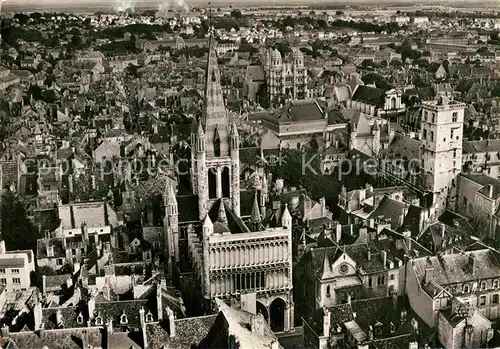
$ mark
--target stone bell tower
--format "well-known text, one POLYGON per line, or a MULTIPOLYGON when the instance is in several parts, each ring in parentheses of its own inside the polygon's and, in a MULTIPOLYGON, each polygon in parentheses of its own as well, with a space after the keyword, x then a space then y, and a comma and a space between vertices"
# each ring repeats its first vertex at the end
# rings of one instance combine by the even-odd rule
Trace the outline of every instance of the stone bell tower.
POLYGON ((222 89, 220 82, 220 72, 218 67, 214 38, 210 39, 204 98, 204 105, 201 119, 197 127, 196 134, 192 134, 193 151, 192 162, 192 168, 194 173, 193 180, 196 184, 193 188, 198 197, 199 205, 199 219, 202 221, 216 200, 222 198, 233 210, 239 217, 240 211, 239 157, 239 136, 236 124, 230 125, 224 103, 222 89))

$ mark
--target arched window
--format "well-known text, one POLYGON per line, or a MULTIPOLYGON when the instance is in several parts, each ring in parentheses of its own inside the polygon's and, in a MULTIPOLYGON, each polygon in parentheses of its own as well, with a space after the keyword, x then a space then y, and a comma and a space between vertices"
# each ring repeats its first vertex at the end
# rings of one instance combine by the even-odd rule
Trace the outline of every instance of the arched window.
POLYGON ((126 324, 128 323, 128 319, 126 314, 125 313, 125 312, 121 315, 120 320, 120 324, 126 324))
POLYGON ((493 283, 493 287, 496 288, 500 287, 499 286, 499 281, 497 280, 496 279, 493 283))
POLYGON ((326 290, 326 296, 329 297, 331 296, 331 292, 330 294, 331 288, 330 290, 330 285, 327 285, 326 290))
POLYGON ((224 167, 221 173, 222 194, 222 196, 226 198, 230 197, 230 171, 228 167, 224 167))
POLYGON ((468 284, 464 284, 463 287, 463 293, 469 293, 469 291, 470 289, 468 284))
POLYGON ((82 323, 83 325, 83 315, 80 313, 79 313, 76 320, 77 320, 77 323, 81 325, 82 323))
POLYGON ((153 316, 151 312, 148 312, 146 315, 146 322, 152 322, 153 320, 153 316))
POLYGON ((103 320, 101 316, 99 316, 95 318, 95 325, 99 326, 103 324, 103 320))
POLYGON ((209 199, 217 198, 216 197, 217 177, 215 168, 210 168, 208 171, 208 183, 209 199))
POLYGON ((301 149, 301 144, 299 141, 297 144, 297 149, 301 149))
POLYGON ((216 72, 214 69, 212 72, 212 82, 216 82, 217 81, 216 72))
POLYGON ((480 288, 481 290, 485 290, 486 288, 486 283, 484 280, 482 283, 481 281, 480 288))

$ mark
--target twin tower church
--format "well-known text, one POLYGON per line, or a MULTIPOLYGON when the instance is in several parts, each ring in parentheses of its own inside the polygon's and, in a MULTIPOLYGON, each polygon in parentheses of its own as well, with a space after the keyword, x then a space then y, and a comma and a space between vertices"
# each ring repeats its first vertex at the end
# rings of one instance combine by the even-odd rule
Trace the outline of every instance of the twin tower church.
POLYGON ((227 299, 240 304, 241 308, 253 313, 262 313, 274 331, 287 331, 293 328, 294 308, 292 296, 292 218, 285 204, 278 208, 277 224, 270 228, 266 221, 267 188, 262 188, 258 194, 240 190, 239 136, 236 123, 229 121, 223 98, 214 40, 210 39, 202 117, 193 129, 191 137, 191 182, 192 194, 180 196, 176 191, 176 182, 168 180, 164 196, 166 212, 164 224, 166 254, 171 275, 177 275, 182 261, 188 261, 199 294, 203 296, 205 305, 209 305, 215 298, 227 299), (253 194, 254 200, 244 200, 247 207, 241 207, 241 196, 253 194), (242 219, 242 211, 249 212, 250 220, 246 222, 242 219))

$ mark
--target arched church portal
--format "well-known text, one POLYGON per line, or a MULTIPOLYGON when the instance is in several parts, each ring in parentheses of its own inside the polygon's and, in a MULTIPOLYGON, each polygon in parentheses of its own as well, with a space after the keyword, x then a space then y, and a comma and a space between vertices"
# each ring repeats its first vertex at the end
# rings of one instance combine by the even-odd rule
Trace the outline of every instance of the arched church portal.
POLYGON ((284 330, 284 319, 286 307, 286 304, 284 300, 280 298, 276 298, 270 305, 270 323, 272 331, 277 332, 284 330))
POLYGON ((256 301, 256 308, 257 314, 261 313, 266 321, 267 322, 269 322, 269 314, 266 306, 261 303, 262 302, 256 301))

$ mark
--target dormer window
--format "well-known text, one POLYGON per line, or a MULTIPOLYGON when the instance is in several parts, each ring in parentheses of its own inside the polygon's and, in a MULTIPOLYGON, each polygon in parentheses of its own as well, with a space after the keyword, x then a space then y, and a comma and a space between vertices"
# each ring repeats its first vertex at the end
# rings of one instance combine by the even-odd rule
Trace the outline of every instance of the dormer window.
POLYGON ((123 313, 120 317, 120 324, 128 324, 128 319, 126 314, 125 313, 124 311, 123 313))
POLYGON ((484 282, 481 282, 480 287, 481 290, 485 290, 486 288, 486 282, 482 281, 484 282))
POLYGON ((76 320, 78 324, 81 324, 79 325, 83 324, 83 317, 82 313, 79 313, 76 320))
POLYGON ((95 325, 99 326, 102 325, 103 325, 103 320, 101 316, 99 314, 99 316, 95 318, 95 325))
POLYGON ((148 312, 146 315, 146 322, 152 322, 153 320, 153 316, 151 312, 148 312))
POLYGON ((463 285, 463 293, 469 293, 470 289, 468 284, 464 284, 466 285, 463 285))

